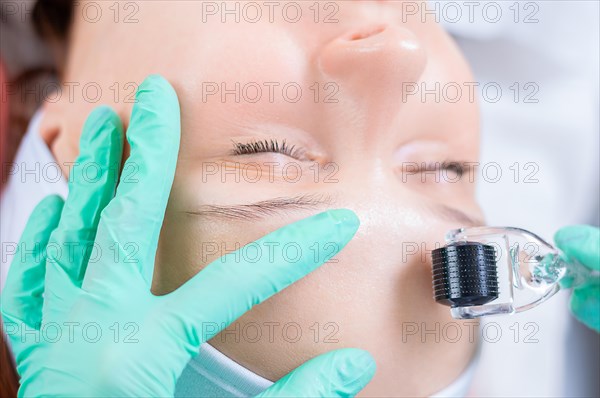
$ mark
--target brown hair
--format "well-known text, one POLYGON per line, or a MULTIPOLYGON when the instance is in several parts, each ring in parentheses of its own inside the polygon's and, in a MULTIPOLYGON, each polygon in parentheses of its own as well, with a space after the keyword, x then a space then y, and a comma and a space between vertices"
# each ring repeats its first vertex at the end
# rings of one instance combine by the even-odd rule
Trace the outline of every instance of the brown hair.
POLYGON ((19 386, 19 380, 8 346, 5 342, 4 337, 4 333, 0 333, 0 396, 5 397, 16 397, 19 386))
MULTIPOLYGON (((74 0, 38 0, 31 13, 32 29, 38 35, 53 54, 52 66, 37 66, 18 71, 13 75, 8 77, 10 85, 22 88, 15 93, 7 91, 8 110, 8 123, 1 127, 7 131, 2 131, 2 139, 1 158, 3 163, 8 163, 13 161, 20 142, 34 113, 45 99, 40 95, 20 95, 19 92, 39 91, 38 87, 54 86, 58 80, 66 52, 67 40, 73 14, 74 0)), ((7 179, 7 175, 2 175, 1 185, 3 186, 7 179)), ((8 21, 7 26, 12 22, 8 21)))
MULTIPOLYGON (((63 54, 72 19, 74 0, 38 0, 32 11, 32 20, 35 30, 53 50, 57 51, 59 55, 63 54)), ((9 101, 9 125, 6 140, 6 158, 2 160, 8 162, 13 160, 17 148, 29 121, 40 103, 24 104, 17 101, 9 101)), ((5 339, 4 333, 0 333, 0 397, 16 397, 19 386, 19 379, 10 350, 5 339)), ((43 69, 27 70, 12 79, 13 84, 32 85, 40 79, 58 79, 61 60, 56 59, 57 67, 53 69, 43 69)))

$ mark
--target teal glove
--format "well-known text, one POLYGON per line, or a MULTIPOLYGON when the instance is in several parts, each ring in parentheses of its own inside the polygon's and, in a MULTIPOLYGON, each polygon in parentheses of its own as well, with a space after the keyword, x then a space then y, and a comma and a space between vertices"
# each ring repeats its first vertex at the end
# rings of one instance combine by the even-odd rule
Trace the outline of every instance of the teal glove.
MULTIPOLYGON (((177 380, 187 363, 199 350, 200 345, 219 332, 205 333, 203 325, 228 325, 251 308, 311 272, 341 250, 354 235, 360 222, 350 210, 331 210, 305 219, 280 229, 256 241, 269 255, 259 261, 245 262, 244 257, 231 253, 212 263, 174 292, 157 297, 150 292, 157 243, 175 171, 180 135, 180 116, 177 96, 171 86, 160 76, 150 76, 139 88, 127 135, 132 150, 123 170, 138 170, 134 176, 117 183, 123 145, 121 124, 117 115, 107 107, 97 108, 86 121, 81 139, 81 154, 71 172, 68 197, 65 203, 57 196, 49 196, 37 206, 25 229, 2 294, 2 316, 21 378, 20 396, 173 396, 177 380), (287 262, 278 248, 292 242, 301 248, 301 258, 292 264, 287 262), (318 250, 322 257, 315 256, 314 243, 321 245, 333 242, 338 250, 318 250)), ((343 349, 324 354, 305 363, 264 392, 262 396, 353 396, 368 383, 375 371, 374 361, 365 350, 343 349)))
MULTIPOLYGON (((570 226, 560 229, 555 235, 554 239, 557 246, 570 258, 574 259, 584 266, 591 270, 600 271, 600 230, 594 227, 583 225, 578 226, 570 226)), ((570 301, 570 308, 575 317, 584 324, 600 333, 600 278, 597 274, 574 288, 570 301)))

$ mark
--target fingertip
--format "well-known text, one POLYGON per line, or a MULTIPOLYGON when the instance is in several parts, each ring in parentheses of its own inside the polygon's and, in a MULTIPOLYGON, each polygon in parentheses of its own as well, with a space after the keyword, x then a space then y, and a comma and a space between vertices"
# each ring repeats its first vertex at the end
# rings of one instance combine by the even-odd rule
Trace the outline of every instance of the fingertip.
POLYGON ((120 134, 122 127, 122 123, 117 113, 110 107, 106 105, 100 105, 92 110, 92 111, 88 116, 84 124, 80 142, 91 141, 98 136, 98 132, 106 129, 107 125, 111 127, 108 131, 115 131, 120 134))
POLYGON ((364 383, 362 388, 371 380, 375 373, 377 368, 375 360, 369 352, 365 350, 356 348, 347 348, 339 350, 341 354, 345 356, 345 362, 349 367, 348 378, 351 379, 353 375, 361 374, 357 381, 364 383))
POLYGON ((562 228, 555 234, 554 239, 557 247, 565 253, 570 258, 576 260, 588 268, 593 269, 600 269, 600 229, 587 225, 575 225, 562 228))
POLYGON ((157 73, 155 74, 151 74, 146 77, 140 85, 140 89, 150 89, 153 87, 166 86, 170 86, 169 82, 161 75, 157 73))
POLYGON ((141 100, 149 95, 160 94, 166 103, 173 102, 178 103, 176 92, 170 83, 162 76, 158 74, 153 74, 148 76, 147 76, 139 86, 136 95, 136 100, 141 100))
POLYGON ((328 210, 327 213, 332 220, 337 224, 342 224, 350 230, 354 230, 354 233, 358 229, 360 225, 360 221, 358 217, 355 212, 349 209, 341 208, 339 209, 328 210))
POLYGON ((347 348, 343 350, 348 350, 351 354, 353 362, 358 365, 366 368, 369 367, 376 368, 376 364, 375 360, 369 351, 363 349, 355 348, 347 348))
POLYGON ((64 199, 60 196, 56 194, 52 194, 43 198, 37 205, 34 209, 34 213, 39 215, 44 214, 56 214, 56 213, 60 214, 64 205, 64 199))
POLYGON ((127 134, 128 141, 132 147, 139 145, 159 146, 169 157, 176 157, 179 146, 181 125, 180 118, 180 109, 177 95, 173 87, 165 78, 157 74, 148 76, 140 85, 136 93, 136 98, 127 134), (133 137, 137 135, 144 136, 143 142, 133 137))
POLYGON ((90 113, 86 121, 102 120, 117 121, 119 120, 118 116, 114 110, 108 105, 103 104, 94 108, 90 113))
POLYGON ((330 220, 330 222, 333 221, 333 225, 329 229, 331 232, 326 239, 337 243, 335 253, 330 253, 321 261, 325 262, 328 261, 331 257, 338 254, 354 237, 360 226, 360 221, 356 214, 351 210, 341 208, 343 209, 334 209, 326 212, 330 220))
POLYGON ((268 389, 258 396, 263 397, 296 396, 315 397, 352 397, 358 394, 372 379, 376 370, 376 364, 370 353, 364 350, 355 348, 344 348, 327 352, 309 360, 285 376, 268 389))
POLYGON ((567 226, 560 229, 555 233, 554 238, 555 243, 559 246, 565 245, 573 241, 580 241, 581 239, 585 239, 590 235, 594 233, 597 228, 587 225, 570 225, 572 226, 567 226))
POLYGON ((328 386, 328 391, 322 391, 323 396, 347 397, 357 395, 371 381, 376 371, 376 365, 375 361, 369 352, 365 350, 356 348, 342 348, 322 355, 322 361, 319 361, 319 357, 315 358, 321 365, 321 377, 325 377, 328 382, 322 384, 328 386))

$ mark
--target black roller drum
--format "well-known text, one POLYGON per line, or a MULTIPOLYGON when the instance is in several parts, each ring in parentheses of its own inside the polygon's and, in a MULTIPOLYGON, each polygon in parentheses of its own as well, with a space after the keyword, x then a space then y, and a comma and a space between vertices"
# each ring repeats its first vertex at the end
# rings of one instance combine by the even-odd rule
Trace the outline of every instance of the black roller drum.
POLYGON ((486 304, 499 296, 497 268, 494 247, 476 242, 456 242, 432 251, 433 271, 433 281, 434 297, 437 302, 453 307, 460 307, 486 304))

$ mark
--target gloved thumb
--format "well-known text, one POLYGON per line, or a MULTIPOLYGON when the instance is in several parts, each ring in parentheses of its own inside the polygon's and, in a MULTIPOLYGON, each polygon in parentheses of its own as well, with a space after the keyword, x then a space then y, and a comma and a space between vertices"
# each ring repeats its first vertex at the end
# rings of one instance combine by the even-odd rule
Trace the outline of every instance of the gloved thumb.
MULTIPOLYGON (((600 230, 594 227, 585 225, 576 225, 562 228, 555 235, 554 239, 557 246, 570 258, 575 260, 584 266, 592 270, 600 270, 600 230)), ((596 276, 591 276, 580 285, 574 288, 570 301, 570 309, 576 319, 593 329, 600 332, 600 279, 596 276)), ((561 282, 561 286, 568 287, 570 283, 561 282)))
POLYGON ((592 270, 600 270, 600 229, 587 225, 575 225, 562 228, 555 234, 554 239, 556 244, 567 256, 576 260, 583 265, 592 270))
POLYGON ((353 397, 365 387, 372 378, 376 369, 375 361, 367 351, 353 348, 346 348, 329 352, 316 357, 303 364, 285 376, 267 390, 257 396, 261 398, 272 397, 353 397))

